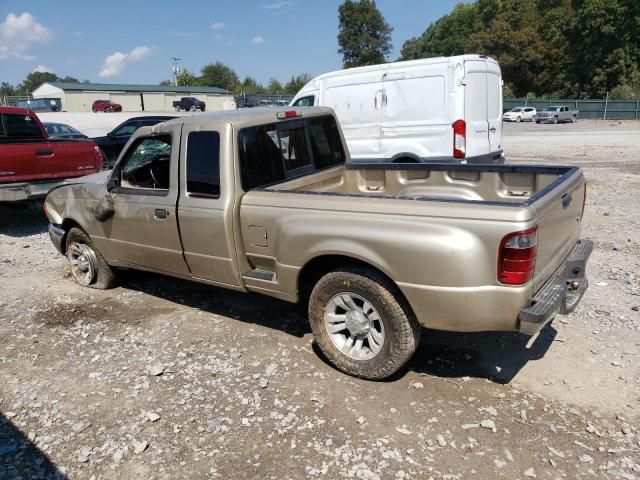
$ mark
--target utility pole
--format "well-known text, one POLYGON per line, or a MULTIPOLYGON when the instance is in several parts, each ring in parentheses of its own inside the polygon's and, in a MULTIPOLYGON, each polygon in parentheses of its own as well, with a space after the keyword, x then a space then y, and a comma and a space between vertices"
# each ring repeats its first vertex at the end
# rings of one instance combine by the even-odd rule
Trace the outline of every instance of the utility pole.
POLYGON ((174 85, 178 87, 178 82, 177 78, 181 70, 179 66, 178 62, 182 60, 181 58, 175 57, 170 57, 170 60, 172 60, 172 71, 174 79, 174 85))

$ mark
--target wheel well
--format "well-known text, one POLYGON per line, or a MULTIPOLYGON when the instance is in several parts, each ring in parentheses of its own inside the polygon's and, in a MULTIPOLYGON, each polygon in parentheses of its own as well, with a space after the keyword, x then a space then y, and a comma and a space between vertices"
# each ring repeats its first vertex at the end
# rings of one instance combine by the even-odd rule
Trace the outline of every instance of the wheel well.
POLYGON ((394 280, 378 268, 364 261, 355 258, 342 255, 324 255, 312 259, 303 266, 298 277, 298 289, 300 302, 303 306, 307 305, 313 287, 322 276, 340 267, 352 266, 357 266, 373 270, 383 276, 396 289, 396 293, 399 297, 402 303, 410 309, 412 308, 406 298, 396 284, 394 280))
POLYGON ((410 153, 402 153, 394 155, 391 159, 391 163, 422 163, 422 159, 418 156, 414 154, 410 153))
POLYGON ((62 243, 63 248, 66 250, 66 237, 68 233, 72 228, 76 227, 84 231, 80 225, 74 220, 69 218, 63 220, 61 227, 65 232, 62 243))

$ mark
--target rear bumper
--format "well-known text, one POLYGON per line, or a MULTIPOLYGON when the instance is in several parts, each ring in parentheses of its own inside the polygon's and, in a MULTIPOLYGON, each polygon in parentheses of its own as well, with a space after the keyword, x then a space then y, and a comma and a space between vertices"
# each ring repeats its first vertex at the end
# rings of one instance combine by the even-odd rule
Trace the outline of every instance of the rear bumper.
POLYGON ((17 202, 39 199, 40 198, 44 198, 51 189, 63 183, 65 180, 54 180, 56 181, 51 181, 31 183, 13 183, 0 185, 0 203, 17 202))
POLYGON ((565 262, 547 282, 535 295, 530 306, 522 310, 519 315, 519 331, 526 335, 535 335, 550 321, 558 314, 567 314, 574 310, 588 288, 588 282, 585 276, 586 264, 593 249, 593 242, 589 240, 580 240, 565 262))

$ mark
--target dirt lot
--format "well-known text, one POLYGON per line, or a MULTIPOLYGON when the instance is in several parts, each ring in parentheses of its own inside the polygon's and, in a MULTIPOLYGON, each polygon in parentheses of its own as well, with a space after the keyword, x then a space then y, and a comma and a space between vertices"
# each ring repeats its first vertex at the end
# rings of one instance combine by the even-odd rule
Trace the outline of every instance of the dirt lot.
POLYGON ((567 125, 506 124, 504 146, 509 161, 582 165, 590 182, 583 234, 597 243, 587 271, 592 286, 576 311, 547 327, 533 343, 516 334, 446 334, 424 330, 420 349, 408 367, 388 381, 376 383, 353 379, 332 369, 315 350, 307 322, 291 305, 256 295, 246 295, 141 273, 129 273, 123 286, 106 293, 77 287, 68 276, 65 260, 56 253, 46 234, 46 223, 38 206, 25 210, 0 210, 0 478, 174 478, 329 479, 640 478, 640 124, 586 121, 567 125))

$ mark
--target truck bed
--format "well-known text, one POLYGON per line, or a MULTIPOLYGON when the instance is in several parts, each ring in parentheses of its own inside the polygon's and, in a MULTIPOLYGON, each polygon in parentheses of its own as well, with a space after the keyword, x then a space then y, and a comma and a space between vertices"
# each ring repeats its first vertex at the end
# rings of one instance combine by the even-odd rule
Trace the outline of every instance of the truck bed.
MULTIPOLYGON (((304 210, 307 223, 330 224, 342 235, 354 233, 352 241, 367 244, 374 237, 385 240, 386 249, 402 243, 396 237, 412 236, 413 253, 393 259, 399 263, 406 262, 405 271, 413 272, 408 282, 422 283, 439 289, 455 285, 467 288, 502 288, 496 280, 496 262, 500 240, 508 233, 537 225, 538 231, 536 271, 530 286, 530 293, 537 293, 563 263, 580 238, 580 223, 585 195, 585 181, 580 168, 560 166, 513 165, 397 164, 348 164, 283 182, 247 193, 242 201, 245 211, 253 211, 253 207, 277 207, 278 224, 285 224, 286 210, 294 217, 304 210), (467 272, 444 272, 425 265, 439 264, 446 271, 448 259, 443 256, 436 260, 430 253, 444 249, 449 243, 451 255, 467 256, 467 272)), ((268 223, 276 218, 260 219, 260 223, 268 223)), ((371 252, 385 247, 371 245, 371 252)))
POLYGON ((404 199, 463 202, 491 204, 510 206, 527 206, 545 194, 546 191, 561 183, 564 179, 577 171, 575 167, 555 167, 531 165, 465 165, 443 164, 351 164, 342 168, 332 169, 310 176, 306 176, 270 187, 273 190, 347 195, 404 199))

